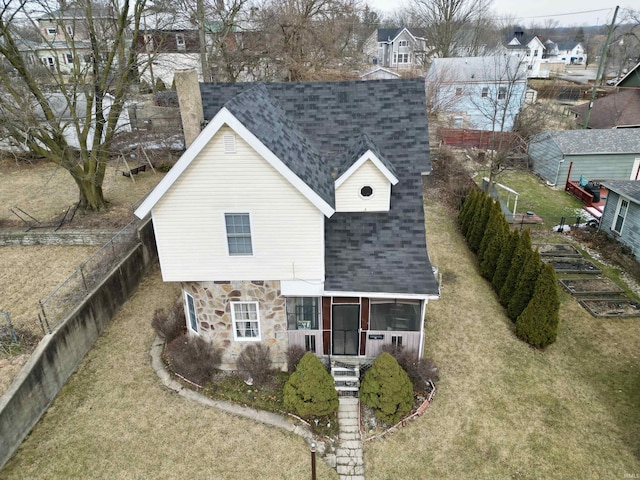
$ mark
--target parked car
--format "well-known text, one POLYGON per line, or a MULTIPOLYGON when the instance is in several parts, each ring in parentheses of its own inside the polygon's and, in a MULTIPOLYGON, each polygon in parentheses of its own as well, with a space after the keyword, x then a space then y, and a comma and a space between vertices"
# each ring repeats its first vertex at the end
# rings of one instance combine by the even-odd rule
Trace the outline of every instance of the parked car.
POLYGON ((609 86, 613 86, 617 84, 620 80, 619 76, 614 78, 610 79, 606 81, 606 85, 609 86))

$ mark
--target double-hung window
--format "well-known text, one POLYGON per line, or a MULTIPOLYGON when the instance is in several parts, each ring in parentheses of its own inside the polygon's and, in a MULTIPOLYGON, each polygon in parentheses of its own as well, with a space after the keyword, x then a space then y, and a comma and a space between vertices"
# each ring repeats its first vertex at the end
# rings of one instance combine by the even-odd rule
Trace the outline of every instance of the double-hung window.
POLYGON ((185 292, 186 309, 187 313, 188 324, 190 328, 193 332, 198 333, 198 322, 196 313, 194 297, 188 293, 185 292))
POLYGON ((482 87, 481 97, 485 98, 488 97, 489 89, 488 87, 482 87))
POLYGON ((183 34, 176 34, 176 39, 177 49, 180 50, 185 50, 186 46, 185 42, 185 38, 183 34))
POLYGON ((245 341, 259 341, 260 339, 259 314, 257 302, 231 302, 231 312, 235 339, 245 341))
POLYGON ((228 251, 230 256, 253 255, 251 235, 250 217, 248 213, 235 213, 233 214, 225 214, 225 224, 228 246, 228 251))
POLYGON ((629 203, 627 200, 621 198, 619 202, 612 229, 615 232, 619 234, 623 231, 622 230, 628 209, 629 203))
POLYGON ((498 94, 498 99, 501 100, 506 98, 507 90, 507 88, 505 87, 499 87, 498 94))

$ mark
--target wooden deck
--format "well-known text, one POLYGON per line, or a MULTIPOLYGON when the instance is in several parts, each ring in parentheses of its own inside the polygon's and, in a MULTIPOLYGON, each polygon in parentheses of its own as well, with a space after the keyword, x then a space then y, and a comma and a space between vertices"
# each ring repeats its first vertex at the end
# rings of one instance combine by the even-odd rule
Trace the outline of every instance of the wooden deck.
POLYGON ((565 190, 580 200, 584 203, 583 209, 592 216, 598 220, 601 218, 608 193, 608 190, 600 185, 600 198, 598 202, 593 202, 594 198, 592 194, 579 186, 579 181, 567 180, 565 190))

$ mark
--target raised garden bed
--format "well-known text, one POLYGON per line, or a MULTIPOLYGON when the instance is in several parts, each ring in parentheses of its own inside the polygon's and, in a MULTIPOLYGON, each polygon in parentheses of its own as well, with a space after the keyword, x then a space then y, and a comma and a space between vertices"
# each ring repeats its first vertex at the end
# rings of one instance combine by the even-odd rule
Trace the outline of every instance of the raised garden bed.
POLYGON ((595 266, 597 265, 583 258, 563 257, 543 257, 544 262, 552 265, 557 273, 562 274, 569 274, 574 273, 599 275, 603 272, 595 266))
POLYGON ((568 292, 575 296, 583 297, 606 296, 617 296, 623 293, 623 290, 611 280, 607 278, 578 278, 574 279, 560 279, 559 282, 568 292))
POLYGON ((562 257, 572 257, 581 258, 582 254, 572 245, 568 244, 534 244, 533 247, 534 251, 537 248, 541 256, 562 257))
POLYGON ((629 299, 625 300, 582 299, 581 299, 578 302, 595 317, 640 317, 640 303, 629 299))

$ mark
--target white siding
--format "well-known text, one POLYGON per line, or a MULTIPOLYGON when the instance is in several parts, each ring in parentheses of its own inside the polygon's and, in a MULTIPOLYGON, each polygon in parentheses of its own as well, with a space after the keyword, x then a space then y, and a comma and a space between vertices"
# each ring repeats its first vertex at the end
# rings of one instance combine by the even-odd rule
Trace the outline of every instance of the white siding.
POLYGON ((336 212, 389 211, 390 205, 390 201, 391 185, 389 181, 375 165, 370 160, 366 160, 336 191, 336 212), (373 196, 364 199, 360 194, 361 189, 365 186, 371 186, 373 189, 373 196))
POLYGON ((152 212, 164 281, 269 280, 297 279, 324 280, 324 215, 314 206, 244 141, 236 135, 237 154, 225 154, 223 136, 234 132, 225 125, 214 137, 156 205, 152 212), (228 256, 224 213, 250 213, 253 256, 228 256))

